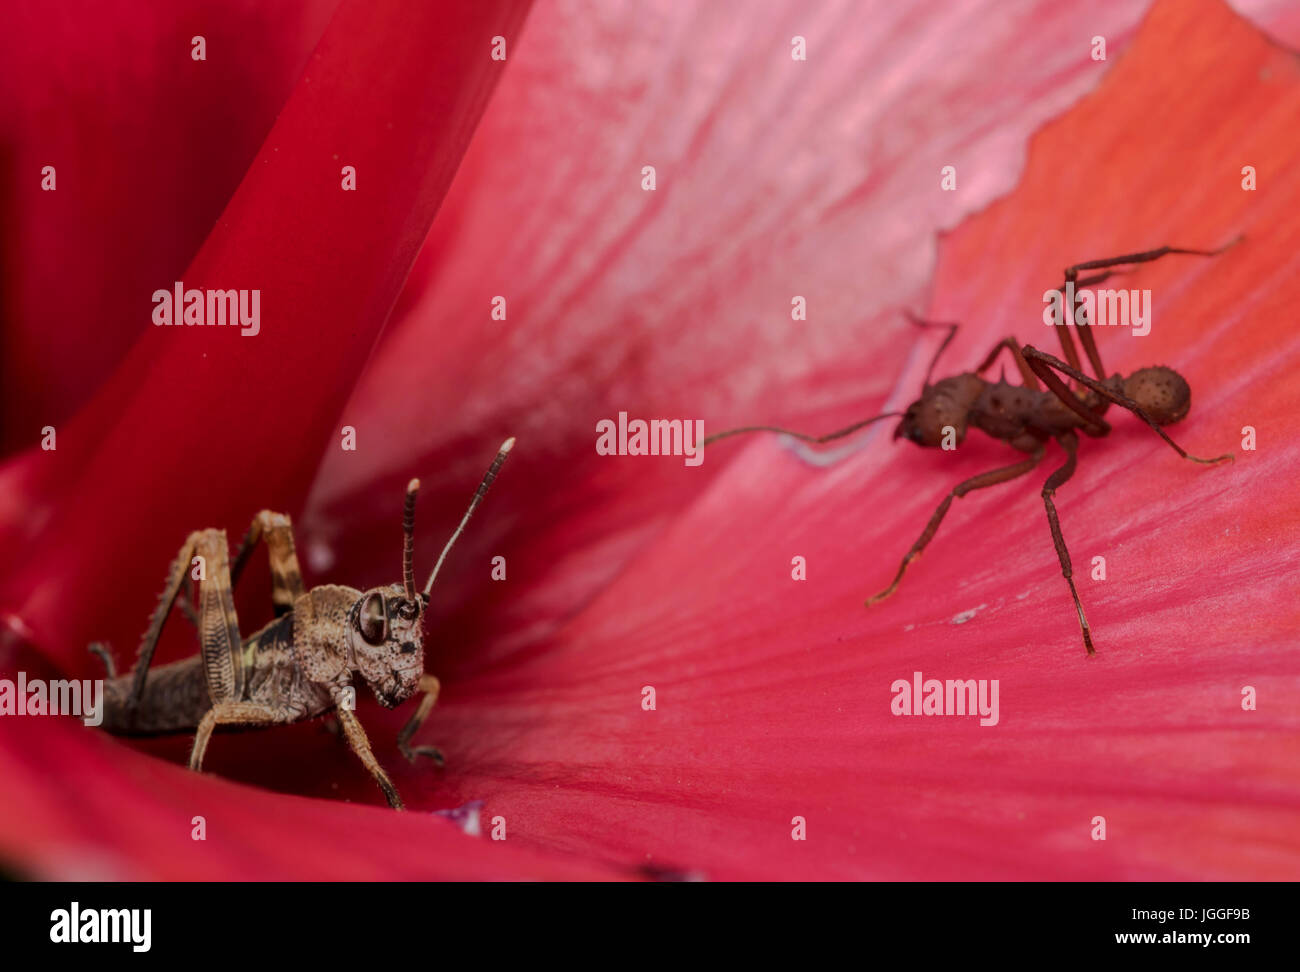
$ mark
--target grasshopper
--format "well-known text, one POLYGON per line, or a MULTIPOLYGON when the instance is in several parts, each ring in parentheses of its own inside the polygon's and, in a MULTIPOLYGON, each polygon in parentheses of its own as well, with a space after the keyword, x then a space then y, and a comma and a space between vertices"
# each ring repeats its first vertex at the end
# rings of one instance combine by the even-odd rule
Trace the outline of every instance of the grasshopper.
POLYGON ((420 481, 411 479, 404 499, 402 583, 366 590, 331 584, 304 590, 289 516, 264 509, 255 516, 231 564, 225 530, 211 529, 191 532, 169 570, 167 582, 142 641, 133 673, 118 677, 112 654, 102 642, 89 646, 105 663, 104 728, 119 735, 145 735, 197 730, 188 766, 199 772, 211 734, 218 725, 264 727, 302 722, 334 712, 348 743, 381 788, 391 808, 404 809, 399 794, 372 752, 366 733, 354 713, 353 673, 358 673, 385 708, 393 708, 422 691, 420 706, 398 734, 398 748, 411 763, 422 755, 442 764, 441 754, 431 746, 410 747, 410 740, 436 703, 440 681, 424 672, 423 625, 432 585, 449 552, 492 483, 516 441, 511 437, 501 446, 453 534, 447 542, 422 592, 416 590, 414 575, 414 511, 420 481), (258 541, 265 541, 270 562, 275 620, 242 639, 233 603, 234 587, 258 541), (197 629, 201 654, 150 669, 153 653, 183 585, 186 593, 180 605, 197 629), (194 580, 198 580, 198 606, 194 606, 194 580))

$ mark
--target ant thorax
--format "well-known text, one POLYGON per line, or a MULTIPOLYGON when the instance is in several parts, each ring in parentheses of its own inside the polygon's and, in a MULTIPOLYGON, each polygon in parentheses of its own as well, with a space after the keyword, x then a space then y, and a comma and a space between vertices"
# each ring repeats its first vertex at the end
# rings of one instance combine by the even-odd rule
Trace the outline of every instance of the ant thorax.
POLYGON ((1078 422, 1075 416, 1065 407, 1054 408, 1060 405, 1053 395, 1000 380, 995 383, 983 382, 983 387, 972 408, 970 420, 973 425, 993 438, 1003 440, 1021 451, 1030 452, 1039 447, 1058 427, 1068 427, 1078 422))

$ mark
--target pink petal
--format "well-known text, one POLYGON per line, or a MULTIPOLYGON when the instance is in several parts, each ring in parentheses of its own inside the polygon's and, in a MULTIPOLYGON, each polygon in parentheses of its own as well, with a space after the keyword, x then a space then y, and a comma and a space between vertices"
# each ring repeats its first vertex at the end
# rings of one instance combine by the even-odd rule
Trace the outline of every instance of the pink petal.
MULTIPOLYGON (((930 312, 968 322, 943 365, 950 372, 973 364, 1005 333, 1045 346, 1041 296, 1067 263, 1162 244, 1215 246, 1244 231, 1245 242, 1217 259, 1172 258, 1144 268, 1132 279, 1155 292, 1157 320, 1147 340, 1105 336, 1102 353, 1115 369, 1168 362, 1192 381, 1195 410, 1171 432, 1194 453, 1238 452, 1235 465, 1206 469, 1183 462, 1138 423, 1119 416, 1109 440, 1084 442, 1080 470, 1057 498, 1076 566, 1106 555, 1110 580, 1081 584, 1101 651, 1086 659, 1036 491, 1045 475, 959 501, 935 542, 892 599, 867 612, 861 600, 883 587, 947 487, 1007 461, 1007 449, 974 436, 958 453, 921 452, 875 431, 854 454, 824 469, 770 439, 745 446, 620 574, 549 639, 451 682, 429 729, 457 768, 436 790, 438 800, 485 799, 485 812, 510 815, 530 844, 700 871, 713 878, 1292 878, 1300 875, 1296 630, 1295 451, 1281 418, 1294 412, 1298 340, 1288 314, 1299 292, 1297 228, 1281 215, 1300 205, 1300 75, 1294 59, 1215 3, 1158 5, 1128 55, 1111 66, 1098 91, 1035 136, 1019 187, 945 238, 930 312), (1000 679, 1001 723, 983 728, 972 720, 892 716, 891 684, 920 670, 928 677, 1000 679), (1245 424, 1261 430, 1258 452, 1239 450, 1245 424), (1260 190, 1242 191, 1240 166, 1259 169, 1260 190), (791 556, 807 557, 809 581, 790 580, 791 556), (793 817, 807 818, 809 840, 791 841, 793 817), (1108 818, 1109 840, 1090 839, 1096 815, 1108 818), (1243 686, 1259 692, 1259 711, 1241 709, 1243 686), (657 688, 657 711, 640 708, 645 685, 657 688)), ((917 388, 928 353, 912 357, 901 380, 905 399, 917 388)), ((629 477, 648 480, 653 460, 624 458, 629 477)))
MULTIPOLYGON (((148 292, 140 293, 140 326, 147 329, 122 366, 76 421, 59 431, 59 451, 45 454, 65 497, 45 530, 28 539, 31 552, 17 573, 0 579, 0 604, 8 605, 64 665, 85 665, 84 644, 97 637, 132 645, 162 583, 162 572, 189 530, 219 524, 237 536, 259 507, 296 511, 303 501, 315 461, 336 438, 338 413, 387 316, 501 69, 489 56, 492 35, 516 33, 527 6, 499 1, 445 10, 422 5, 415 14, 405 4, 343 3, 249 172, 183 279, 186 287, 261 289, 262 333, 250 338, 228 329, 177 332, 148 326, 148 292), (355 164, 360 188, 354 195, 340 190, 340 166, 355 164), (68 591, 77 591, 77 611, 66 610, 68 591)), ((40 524, 51 512, 39 507, 31 515, 40 524)))
POLYGON ((107 378, 148 324, 148 294, 178 278, 229 200, 297 79, 338 0, 309 0, 268 4, 139 0, 128 7, 71 0, 56 4, 9 4, 0 42, 0 141, 7 147, 1 169, 8 191, 0 234, 4 326, 0 356, 0 454, 36 443, 45 425, 61 427, 107 378), (191 38, 204 36, 208 60, 191 59, 191 38), (42 191, 42 168, 54 165, 57 190, 42 191))
POLYGON ((1126 47, 1141 9, 1118 1, 1079 9, 1046 1, 993 8, 983 3, 815 8, 783 2, 688 5, 668 2, 592 12, 548 4, 538 9, 409 281, 390 328, 343 413, 369 441, 365 462, 328 451, 302 529, 323 572, 386 582, 395 567, 390 539, 405 479, 418 473, 424 485, 419 516, 436 543, 455 523, 496 442, 515 434, 520 444, 471 533, 434 597, 440 613, 457 632, 445 651, 483 664, 551 630, 603 588, 722 465, 611 464, 594 454, 595 422, 618 414, 704 417, 713 428, 767 419, 829 428, 880 407, 913 340, 897 309, 922 306, 936 229, 954 224, 1015 184, 1029 133, 1096 84, 1108 65, 1089 60, 1089 37, 1105 32, 1113 58, 1126 47), (493 555, 507 555, 514 584, 507 598, 483 581, 493 555), (940 168, 959 166, 958 192, 939 192, 940 168), (641 191, 641 166, 656 164, 660 188, 641 191), (809 300, 808 322, 789 319, 795 293, 809 300), (808 61, 791 60, 790 37, 808 38, 808 61), (508 296, 506 322, 489 318, 495 295, 508 296))

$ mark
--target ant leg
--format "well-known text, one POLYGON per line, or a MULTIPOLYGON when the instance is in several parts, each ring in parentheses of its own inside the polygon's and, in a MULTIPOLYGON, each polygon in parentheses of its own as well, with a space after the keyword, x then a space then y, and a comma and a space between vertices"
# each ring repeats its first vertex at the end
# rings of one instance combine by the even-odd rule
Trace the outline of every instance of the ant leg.
MULTIPOLYGON (((1076 369, 1081 365, 1078 352, 1070 333, 1070 324, 1066 323, 1054 325, 1066 360, 1076 369)), ((1065 311, 1065 294, 1063 288, 1058 288, 1062 295, 1062 307, 1067 321, 1073 320, 1074 310, 1073 306, 1065 311)))
MULTIPOLYGON (((1151 262, 1171 254, 1194 255, 1209 257, 1218 255, 1233 246, 1243 238, 1239 236, 1216 250, 1199 250, 1166 246, 1152 250, 1078 263, 1066 268, 1064 272, 1066 284, 1073 282, 1076 290, 1103 282, 1110 274, 1104 273, 1080 280, 1078 276, 1080 270, 1104 270, 1111 267, 1151 262)), ((1089 324, 1077 328, 1086 353, 1098 379, 1103 381, 1106 377, 1089 324)), ((1076 369, 1081 367, 1071 341, 1067 346, 1068 334, 1063 333, 1061 339, 1066 358, 1070 365, 1076 369)), ((1070 320, 1074 319, 1074 308, 1070 307, 1070 320)))
POLYGON ((975 374, 980 375, 990 367, 1004 348, 1009 349, 1013 356, 1015 363, 1021 374, 1024 387, 1037 391, 1041 389, 1038 381, 1033 371, 1029 367, 1023 356, 1019 343, 1014 337, 1007 337, 1000 341, 989 353, 981 365, 975 369, 975 374))
MULTIPOLYGON (((1107 376, 1091 329, 1091 321, 1080 324, 1076 322, 1075 327, 1080 341, 1097 378, 1104 381, 1107 376)), ((1075 280, 1076 303, 1079 289, 1090 287, 1103 282, 1115 274, 1110 271, 1081 279, 1075 280)), ((1063 328, 1061 336, 1063 348, 1067 348, 1067 358, 1075 369, 1080 367, 1071 341, 1067 346, 1069 339, 1068 328, 1063 328)), ((1071 308, 1070 319, 1076 320, 1077 304, 1075 308, 1071 308)), ((1064 299, 1064 285, 1061 291, 1064 299)))
POLYGON ((1204 250, 1181 248, 1166 246, 1152 250, 1078 263, 1066 268, 1065 273, 1067 281, 1076 279, 1080 270, 1095 270, 1124 265, 1151 262, 1167 255, 1173 254, 1196 255, 1210 257, 1218 255, 1240 242, 1243 237, 1239 236, 1223 246, 1213 250, 1204 250))
POLYGON ((353 750, 379 785, 391 808, 402 811, 404 807, 395 787, 373 754, 364 730, 353 712, 344 705, 337 705, 336 710, 340 724, 353 750))
POLYGON ((1027 346, 1022 350, 1030 365, 1062 402, 1078 414, 1088 424, 1094 423, 1108 431, 1110 426, 1088 410, 1084 404, 1052 373, 1054 369, 1074 379, 1106 399, 1130 411, 1141 419, 1183 458, 1199 463, 1211 465, 1234 459, 1232 452, 1208 459, 1190 455, 1173 441, 1164 431, 1138 404, 1122 394, 1070 367, 1054 357, 1027 346))
POLYGON ((1072 577, 1072 564, 1063 537, 1053 499, 1056 490, 1072 477, 1076 467, 1078 438, 1073 431, 1058 436, 1057 440, 1067 453, 1067 461, 1049 476, 1041 492, 1045 506, 1054 544, 1063 576, 1067 582, 1073 599, 1087 652, 1090 656, 1095 653, 1087 620, 1072 577))
POLYGON ((418 688, 425 693, 416 712, 400 731, 398 737, 398 749, 409 762, 415 763, 418 756, 425 756, 432 759, 439 767, 446 764, 442 754, 437 748, 430 746, 421 746, 411 747, 408 742, 418 730, 436 703, 440 690, 440 684, 437 678, 431 675, 426 674, 421 677, 418 688))
POLYGON ((1100 359, 1099 353, 1088 324, 1077 324, 1078 288, 1088 287, 1103 282, 1113 275, 1110 271, 1079 280, 1070 277, 1067 270, 1067 281, 1058 289, 1060 293, 1065 322, 1057 326, 1058 336, 1066 359, 1072 367, 1079 369, 1081 365, 1077 350, 1070 332, 1072 326, 1078 332, 1080 341, 1099 379, 1106 378, 1100 359), (1066 297, 1066 285, 1073 279, 1076 295, 1072 305, 1065 310, 1066 297))
POLYGON ((1050 368, 1055 367, 1063 373, 1090 386, 1103 387, 1076 369, 1030 346, 1021 350, 1029 365, 1042 380, 1047 387, 1061 402, 1082 419, 1082 427, 1091 435, 1099 437, 1109 433, 1112 427, 1098 414, 1089 409, 1084 403, 1050 368), (1049 368, 1045 362, 1052 364, 1049 368))
POLYGON ((973 491, 1008 481, 1032 471, 1042 459, 1045 450, 1040 446, 1030 457, 1016 464, 992 470, 962 481, 941 502, 921 535, 904 557, 893 581, 885 590, 865 601, 867 608, 890 596, 897 588, 909 564, 918 557, 933 538, 953 500, 973 491))
POLYGON ((292 609, 294 603, 305 591, 296 551, 291 521, 287 515, 263 509, 255 516, 238 549, 231 570, 231 585, 236 584, 257 542, 264 539, 267 545, 272 581, 272 597, 275 616, 280 617, 292 609))
POLYGON ((904 309, 902 314, 914 325, 920 327, 927 327, 948 328, 948 333, 933 356, 926 373, 924 381, 924 387, 929 387, 931 377, 939 359, 955 336, 956 332, 960 326, 960 322, 939 322, 931 321, 918 317, 909 310, 904 309))

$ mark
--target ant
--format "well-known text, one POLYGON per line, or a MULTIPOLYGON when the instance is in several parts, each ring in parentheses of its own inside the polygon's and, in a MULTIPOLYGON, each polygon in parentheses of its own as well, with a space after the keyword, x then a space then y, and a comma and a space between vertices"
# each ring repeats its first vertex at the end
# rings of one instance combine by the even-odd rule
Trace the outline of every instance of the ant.
MULTIPOLYGON (((1208 460, 1188 454, 1160 428, 1182 420, 1189 412, 1191 392, 1187 381, 1169 366, 1143 367, 1127 377, 1117 374, 1107 377, 1089 324, 1077 323, 1075 329, 1096 378, 1084 374, 1069 327, 1057 326, 1066 362, 1026 344, 1023 349, 1014 337, 1002 338, 974 371, 930 382, 938 360, 955 335, 960 324, 926 321, 904 312, 912 324, 949 330, 927 368, 922 395, 903 412, 887 412, 817 438, 774 426, 747 426, 718 433, 703 440, 706 446, 725 437, 755 431, 780 432, 817 445, 840 438, 882 419, 902 416, 892 438, 905 438, 921 446, 953 448, 962 442, 970 425, 1028 455, 1027 459, 973 476, 957 484, 938 506, 921 535, 904 557, 890 586, 864 602, 868 608, 895 593, 907 568, 933 539, 954 498, 1029 474, 1043 460, 1047 442, 1054 439, 1066 452, 1066 461, 1047 478, 1041 493, 1061 571, 1069 587, 1088 655, 1095 654, 1091 631, 1073 579, 1072 567, 1052 496, 1075 474, 1079 431, 1093 437, 1106 436, 1112 428, 1102 417, 1113 402, 1139 417, 1185 460, 1211 465, 1234 460, 1231 452, 1208 460), (995 384, 981 377, 1005 350, 1010 352, 1024 385, 1008 384, 1002 376, 995 384), (1073 390, 1060 376, 1079 384, 1073 390)), ((1166 247, 1068 266, 1060 294, 1101 283, 1112 275, 1111 268, 1151 262, 1171 254, 1214 257, 1240 241, 1240 236, 1217 251, 1166 247), (1080 279, 1080 271, 1107 271, 1080 279)), ((1066 318, 1077 320, 1078 294, 1066 318)))

